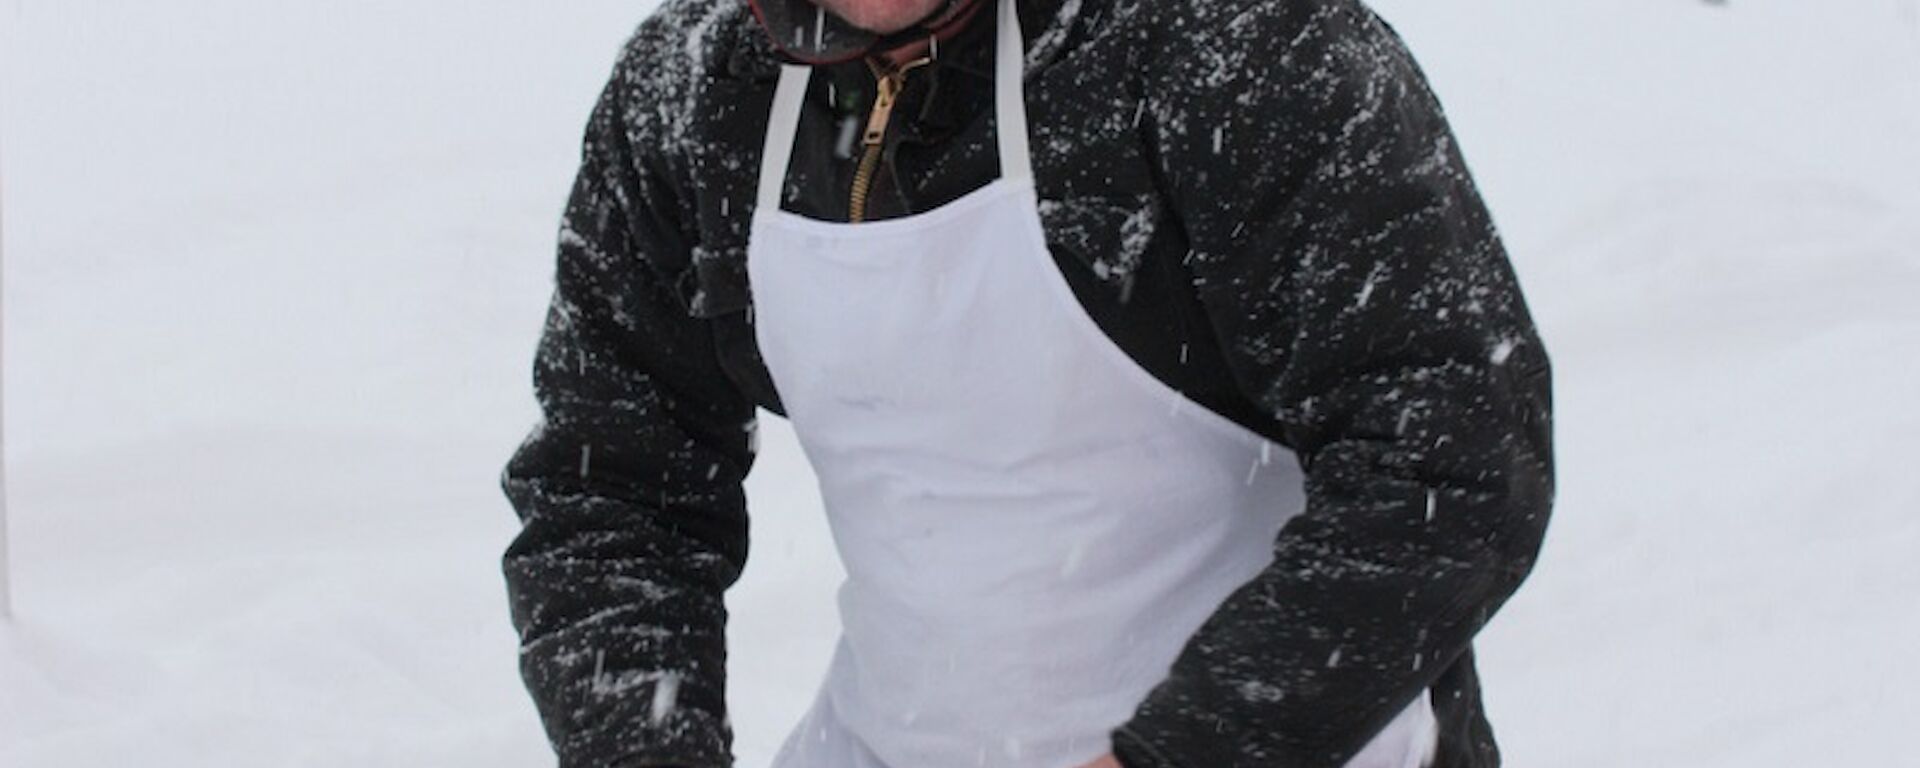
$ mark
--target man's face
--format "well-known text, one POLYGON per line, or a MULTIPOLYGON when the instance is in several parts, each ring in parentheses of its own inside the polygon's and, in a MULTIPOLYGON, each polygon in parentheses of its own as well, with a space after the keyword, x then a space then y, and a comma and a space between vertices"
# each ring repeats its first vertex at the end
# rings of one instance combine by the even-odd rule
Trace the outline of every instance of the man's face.
POLYGON ((881 34, 888 34, 902 30, 929 15, 943 4, 946 0, 813 0, 819 5, 852 25, 881 34))

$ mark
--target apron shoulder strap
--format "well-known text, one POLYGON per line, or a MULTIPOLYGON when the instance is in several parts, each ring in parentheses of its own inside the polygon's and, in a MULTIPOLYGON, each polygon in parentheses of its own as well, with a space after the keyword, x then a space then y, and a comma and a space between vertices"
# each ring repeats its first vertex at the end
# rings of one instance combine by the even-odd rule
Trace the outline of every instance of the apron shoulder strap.
POLYGON ((779 208, 785 178, 795 141, 800 113, 811 74, 811 68, 804 65, 788 64, 783 65, 770 112, 758 181, 756 204, 759 210, 775 211, 779 208))
POLYGON ((1003 179, 1025 181, 1033 178, 1024 87, 1025 59, 1024 40, 1015 0, 1000 0, 998 11, 998 37, 996 42, 995 101, 997 132, 1003 179))

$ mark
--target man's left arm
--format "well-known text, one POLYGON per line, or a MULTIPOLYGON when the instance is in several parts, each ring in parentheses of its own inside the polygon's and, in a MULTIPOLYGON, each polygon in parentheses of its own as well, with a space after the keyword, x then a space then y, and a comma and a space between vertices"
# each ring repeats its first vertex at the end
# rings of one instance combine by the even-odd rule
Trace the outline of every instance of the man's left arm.
POLYGON ((1157 27, 1159 64, 1146 88, 1159 174, 1194 248, 1188 266, 1240 389, 1276 419, 1307 472, 1307 508, 1281 530, 1271 566, 1228 598, 1189 642, 1170 673, 1114 736, 1116 752, 1132 768, 1338 768, 1448 668, 1529 573, 1541 543, 1553 495, 1548 362, 1499 239, 1435 99, 1399 38, 1357 0, 1261 4, 1178 4, 1157 27))

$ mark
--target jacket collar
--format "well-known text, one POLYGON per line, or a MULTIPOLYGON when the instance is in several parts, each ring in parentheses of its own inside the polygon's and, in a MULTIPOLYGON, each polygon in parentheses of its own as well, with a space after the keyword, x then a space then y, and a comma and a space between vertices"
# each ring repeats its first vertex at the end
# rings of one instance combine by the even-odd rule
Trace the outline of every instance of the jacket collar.
MULTIPOLYGON (((762 15, 746 10, 740 20, 746 29, 736 36, 735 54, 729 58, 728 69, 731 74, 756 79, 777 76, 782 57, 772 43, 772 39, 791 39, 797 33, 806 33, 792 21, 793 15, 772 14, 762 15)), ((1066 38, 1064 31, 1077 21, 1082 3, 1077 0, 1020 0, 1018 5, 1029 45, 1029 64, 1044 64, 1058 54, 1058 43, 1066 38)), ((990 24, 993 8, 983 8, 973 21, 976 31, 983 18, 990 24)), ((963 33, 963 37, 980 38, 969 33, 963 33)))

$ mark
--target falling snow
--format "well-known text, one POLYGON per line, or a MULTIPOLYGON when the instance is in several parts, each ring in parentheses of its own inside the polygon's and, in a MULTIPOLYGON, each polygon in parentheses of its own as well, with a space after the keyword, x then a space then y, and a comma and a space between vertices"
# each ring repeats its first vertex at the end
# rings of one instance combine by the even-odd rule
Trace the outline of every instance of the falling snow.
MULTIPOLYGON (((427 1, 307 18, 293 37, 277 4, 217 3, 219 24, 175 24, 174 9, 127 4, 83 37, 59 32, 83 4, 27 4, 0 26, 22 104, 65 104, 6 115, 8 212, 7 277, 30 289, 8 306, 8 451, 22 620, 0 638, 0 677, 21 706, 0 717, 0 764, 204 765, 203 723, 223 723, 234 763, 550 764, 518 680, 497 580, 472 576, 506 541, 504 510, 460 492, 427 504, 420 483, 455 489, 507 448, 529 418, 525 376, 473 377, 475 359, 524 359, 556 242, 570 267, 541 366, 550 412, 507 482, 535 515, 631 521, 632 501, 714 511, 761 441, 739 407, 681 411, 701 439, 649 425, 668 401, 621 363, 640 345, 603 345, 569 327, 701 345, 707 328, 663 322, 634 285, 703 289, 697 311, 737 351, 728 371, 752 390, 751 316, 728 223, 748 214, 752 197, 725 184, 684 183, 679 201, 702 218, 692 258, 657 248, 640 260, 607 245, 599 226, 633 191, 594 190, 552 239, 553 184, 497 185, 498 169, 568 162, 578 104, 640 6, 586 2, 569 14, 513 14, 427 1), (142 379, 145 356, 61 358, 110 337, 123 349, 208 349, 267 318, 275 343, 189 361, 142 379), (305 71, 360 34, 364 61, 462 61, 407 78, 359 78, 354 66, 305 71), (143 548, 100 548, 68 535, 123 527, 192 519, 143 548), (486 92, 516 110, 419 109, 423 96, 486 92), (185 185, 200 193, 117 207, 125 227, 94 226, 101 204, 185 185), (186 407, 275 369, 275 398, 219 397, 216 409, 186 407), (497 188, 485 237, 461 237, 472 191, 497 188), (543 52, 475 58, 474 38, 545 40, 543 52), (394 373, 387 397, 333 401, 367 370, 394 373), (300 169, 367 145, 391 150, 316 176, 300 169), (303 142, 233 140, 298 117, 303 142), (406 118, 405 136, 364 121, 347 103, 406 118), (222 466, 219 499, 155 478, 213 477, 222 466), (312 478, 317 465, 354 476, 340 497, 312 478), (623 473, 627 445, 670 459, 623 473), (103 304, 99 275, 142 288, 103 304), (288 722, 348 740, 284 738, 288 722), (433 151, 406 151, 415 133, 452 142, 433 151), (251 192, 291 182, 302 204, 251 192), (365 424, 315 441, 307 426, 365 424), (505 162, 445 164, 447 151, 505 162), (414 443, 376 424, 443 438, 414 443), (367 702, 321 712, 310 700, 367 702), (214 116, 194 90, 221 93, 214 116), (447 722, 422 728, 420 703, 447 722), (434 305, 442 330, 416 326, 434 305)), ((1876 596, 1912 593, 1911 571, 1881 567, 1914 549, 1897 458, 1913 454, 1895 354, 1918 344, 1904 287, 1913 284, 1912 107, 1898 97, 1913 78, 1914 4, 1657 4, 1582 15, 1548 3, 1473 21, 1409 0, 1398 3, 1472 135, 1414 139, 1407 168, 1445 179, 1463 145, 1474 156, 1567 369, 1568 515, 1555 523, 1556 546, 1479 652, 1491 716, 1510 764, 1748 766, 1755 745, 1701 734, 1768 732, 1760 764, 1898 764, 1906 706, 1797 706, 1917 685, 1880 647, 1913 623, 1876 596), (1830 650, 1820 674, 1786 681, 1750 673, 1809 646, 1830 650), (1821 538, 1787 524, 1810 504, 1845 512, 1821 538), (1637 83, 1597 113, 1566 84, 1637 83), (1631 54, 1560 55, 1590 39, 1631 39, 1631 54), (1609 706, 1627 715, 1616 730, 1565 727, 1609 706), (1680 693, 1658 711, 1611 706, 1654 689, 1680 693), (1677 568, 1719 591, 1711 602, 1661 576, 1677 568), (1488 66, 1470 53, 1491 43, 1522 68, 1488 66), (1518 92, 1543 94, 1519 121, 1502 118, 1518 92), (1716 557, 1731 530, 1751 557, 1716 557), (1818 622, 1791 613, 1801 603, 1823 606, 1818 622), (1663 515, 1704 488, 1715 498, 1663 515), (1640 569, 1604 567, 1629 550, 1640 569), (1595 653, 1619 661, 1594 680, 1595 653), (1861 472, 1896 483, 1841 483, 1861 472), (1729 134, 1725 114, 1753 117, 1729 134)), ((1206 288, 1220 346, 1176 353, 1201 378, 1221 354, 1299 441, 1348 422, 1382 445, 1476 444, 1449 392, 1463 382, 1535 375, 1536 342, 1508 332, 1514 309, 1479 268, 1430 269, 1409 254, 1347 262, 1337 254, 1374 244, 1321 206, 1290 222, 1263 215, 1238 183, 1286 166, 1294 122, 1239 122, 1293 82, 1282 73, 1236 81, 1232 49, 1199 52, 1165 83, 1131 83, 1094 71, 1133 7, 1119 1, 1045 28, 1036 63, 1095 64, 1084 79, 1057 70, 1034 85, 1082 95, 1041 104, 1062 155, 1039 178, 1055 252, 1119 275, 1116 223, 1155 200, 1110 191, 1148 177, 1232 211, 1163 210, 1132 275, 1168 266, 1206 288), (1311 413, 1281 384, 1285 364, 1416 336, 1336 328, 1348 346, 1297 348, 1249 329, 1287 318, 1348 320, 1405 307, 1447 316, 1464 331, 1437 374, 1350 422, 1356 393, 1328 393, 1311 413), (1286 229, 1324 233, 1284 276, 1247 261, 1286 229), (1175 80, 1191 75, 1232 95, 1215 109, 1185 107, 1175 80), (1234 311, 1242 287, 1316 297, 1234 311), (1358 307, 1372 265, 1393 266, 1358 307), (1150 144, 1165 161, 1149 169, 1134 151, 1150 144), (1246 151, 1253 124, 1272 151, 1246 151)), ((723 715, 712 697, 717 663, 688 664, 668 708, 645 683, 623 698, 621 739, 665 733, 719 755, 724 731, 741 766, 765 765, 831 648, 833 562, 825 541, 794 545, 815 490, 784 422, 765 437, 754 526, 758 578, 728 594, 732 699, 723 715)), ((720 636, 697 592, 736 576, 728 553, 664 548, 585 525, 526 542, 579 553, 623 551, 664 567, 521 561, 523 577, 579 576, 579 588, 523 595, 527 669, 556 681, 618 675, 720 636), (603 586, 625 613, 576 599, 603 586)), ((738 174, 754 148, 713 138, 715 120, 751 132, 753 88, 687 76, 746 40, 734 16, 680 2, 641 36, 680 53, 621 68, 621 117, 634 146, 672 148, 657 169, 738 174)), ((1156 18, 1168 38, 1218 30, 1297 53, 1288 67, 1314 70, 1313 35, 1273 31, 1266 5, 1199 2, 1156 18)), ((1313 690, 1326 646, 1301 651, 1302 679, 1265 674, 1225 644, 1221 696, 1267 707, 1313 690)), ((1366 662, 1439 675, 1452 642, 1438 630, 1366 662)), ((1416 468, 1464 453, 1368 453, 1338 443, 1319 466, 1416 468)), ((1396 160, 1376 148, 1328 156, 1329 179, 1367 185, 1396 160)), ((1507 475, 1478 466, 1449 480, 1445 526, 1507 475)), ((556 683, 554 725, 585 735, 605 704, 556 683)), ((1401 484, 1373 497, 1423 517, 1419 485, 1401 484)), ((729 380, 705 371, 688 392, 723 393, 729 380)))
MULTIPOLYGON (((1169 413, 1215 407, 1275 416, 1245 466, 1244 487, 1285 478, 1298 462, 1275 462, 1274 440, 1314 457, 1329 495, 1321 541, 1277 541, 1266 589, 1224 602, 1181 678, 1203 681, 1214 668, 1266 669, 1268 678, 1242 682, 1223 713, 1178 712, 1211 700, 1195 691, 1160 690, 1133 724, 1142 737, 1182 742, 1172 723, 1198 715, 1224 722, 1283 721, 1332 708, 1362 709, 1319 680, 1345 661, 1460 655, 1467 637, 1415 640, 1409 628, 1380 625, 1336 597, 1349 578, 1407 593, 1414 626, 1463 604, 1496 605, 1505 598, 1472 574, 1418 559, 1354 562, 1320 548, 1367 549, 1342 522, 1388 515, 1433 526, 1438 541, 1473 543, 1442 562, 1477 562, 1490 535, 1500 551, 1525 559, 1544 519, 1546 440, 1527 425, 1544 423, 1546 362, 1503 252, 1430 91, 1395 36, 1361 7, 1338 2, 1261 5, 1122 1, 1085 15, 1078 0, 1064 0, 1032 35, 1026 62, 1039 216, 1050 251, 1108 290, 1083 298, 1096 318, 1188 297, 1194 316, 1138 322, 1205 325, 1217 348, 1195 355, 1191 331, 1155 349, 1123 348, 1147 369, 1239 384, 1194 402, 1169 397, 1169 413), (1440 519, 1436 497, 1383 510, 1370 507, 1423 467, 1467 468, 1487 486, 1513 489, 1514 499, 1466 494, 1440 519), (1410 349, 1426 357, 1389 357, 1378 376, 1341 378, 1376 354, 1410 349), (1299 626, 1289 615, 1310 606, 1326 627, 1299 626), (1487 389, 1486 362, 1517 372, 1487 389), (1497 531, 1474 526, 1487 517, 1515 522, 1497 531), (1381 209, 1354 203, 1356 196, 1396 201, 1381 209), (1252 118, 1262 131, 1232 130, 1252 118)), ((559 662, 626 623, 681 626, 717 644, 725 620, 711 586, 738 577, 746 543, 566 527, 562 509, 627 514, 631 501, 710 516, 729 532, 745 518, 737 483, 761 447, 753 407, 786 414, 757 347, 756 313, 743 264, 749 217, 730 201, 751 199, 757 137, 717 127, 761 111, 774 63, 751 14, 723 0, 671 0, 634 38, 589 132, 587 161, 630 148, 653 154, 630 166, 668 174, 649 187, 584 188, 570 205, 561 253, 578 310, 550 328, 540 359, 569 359, 572 371, 547 379, 552 432, 526 449, 528 472, 506 482, 529 522, 525 536, 556 554, 511 560, 510 583, 533 610, 525 629, 534 694, 553 732, 563 738, 600 705, 592 694, 659 663, 647 648, 624 648, 586 685, 559 662), (638 484, 587 493, 537 472, 546 441, 584 433, 641 442, 642 450, 587 477, 589 453, 581 452, 576 480, 638 484), (683 254, 661 242, 641 243, 639 263, 658 280, 635 280, 600 234, 608 224, 690 212, 698 246, 683 254), (719 355, 719 369, 664 367, 647 376, 617 366, 635 355, 719 355), (613 546, 649 554, 589 575, 558 553, 613 546), (602 348, 584 330, 603 323, 671 345, 669 350, 602 348), (581 393, 618 389, 636 394, 596 409, 581 393), (676 304, 652 303, 633 286, 666 285, 676 304), (639 211, 656 188, 675 192, 674 206, 639 211), (546 582, 553 572, 573 572, 579 581, 546 582), (714 399, 679 404, 691 392, 714 399)), ((719 670, 692 665, 668 687, 678 703, 623 734, 634 744, 717 744, 719 670)), ((1275 728, 1212 741, 1249 754, 1312 750, 1304 729, 1275 728)), ((1083 540, 1062 546, 1037 568, 1084 582, 1096 559, 1083 540)), ((788 205, 805 209, 816 184, 798 168, 788 179, 788 205)), ((1033 756, 1037 747, 1012 740, 981 746, 981 755, 1033 756)), ((1374 671, 1406 677, 1419 671, 1397 660, 1374 671)), ((819 18, 791 32, 821 43, 819 18)), ((927 167, 989 168, 976 160, 927 167)), ((822 145, 838 133, 827 117, 822 145)))

